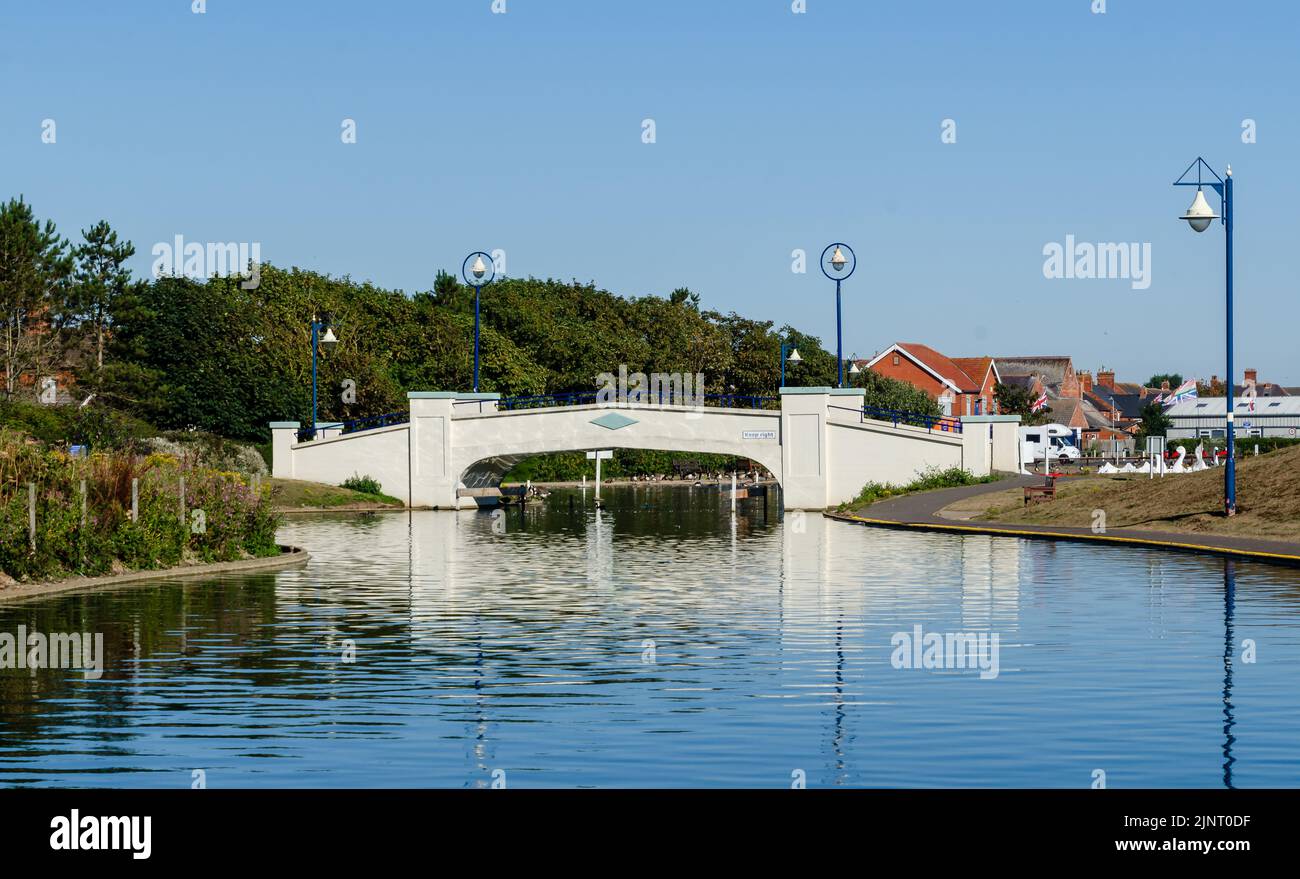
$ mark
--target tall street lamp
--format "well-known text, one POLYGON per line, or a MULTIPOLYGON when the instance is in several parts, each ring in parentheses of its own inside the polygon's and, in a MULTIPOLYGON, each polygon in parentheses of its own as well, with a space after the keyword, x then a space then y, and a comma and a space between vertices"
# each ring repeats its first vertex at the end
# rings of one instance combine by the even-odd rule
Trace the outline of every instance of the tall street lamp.
POLYGON ((836 282, 837 359, 838 368, 837 379, 837 387, 843 387, 844 368, 842 353, 842 315, 840 286, 842 281, 848 278, 856 268, 856 258, 852 249, 846 244, 838 242, 830 245, 823 251, 821 258, 821 267, 824 274, 836 282))
POLYGON ((1199 156, 1172 185, 1179 186, 1195 186, 1197 190, 1192 203, 1180 219, 1186 220, 1194 231, 1200 233, 1208 229, 1214 219, 1220 219, 1225 229, 1226 341, 1227 370, 1225 383, 1226 441, 1225 493, 1224 506, 1226 515, 1234 517, 1236 510, 1233 344, 1233 184, 1231 165, 1227 166, 1224 178, 1220 176, 1199 156), (1217 216, 1203 194, 1203 187, 1210 187, 1220 196, 1222 214, 1217 216), (1188 178, 1194 168, 1196 172, 1196 179, 1194 183, 1188 178), (1213 182, 1204 179, 1203 171, 1214 178, 1213 182))
POLYGON ((318 369, 318 352, 320 348, 330 349, 338 342, 330 325, 330 316, 320 319, 313 315, 310 325, 312 345, 312 418, 310 428, 312 438, 314 439, 318 422, 318 387, 317 383, 318 369))
POLYGON ((789 362, 792 366, 802 362, 801 358, 796 347, 790 346, 784 341, 781 342, 781 378, 780 387, 786 387, 786 363, 789 362), (786 354, 787 348, 791 352, 787 358, 786 354))
POLYGON ((493 282, 495 275, 495 267, 490 255, 481 251, 477 251, 470 254, 462 264, 462 276, 469 285, 475 288, 474 335, 473 390, 476 394, 479 390, 480 339, 480 296, 481 286, 493 282))

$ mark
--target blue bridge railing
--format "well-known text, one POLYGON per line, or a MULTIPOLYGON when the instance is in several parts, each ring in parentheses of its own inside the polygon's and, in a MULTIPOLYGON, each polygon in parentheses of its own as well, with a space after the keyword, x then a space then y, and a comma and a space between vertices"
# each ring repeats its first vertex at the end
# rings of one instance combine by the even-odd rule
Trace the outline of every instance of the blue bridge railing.
MULTIPOLYGON (((920 427, 944 432, 961 433, 963 428, 959 419, 864 405, 861 409, 845 410, 859 412, 862 418, 920 427)), ((505 411, 598 404, 598 393, 593 391, 511 397, 498 400, 498 410, 505 411)), ((714 407, 780 410, 780 398, 773 396, 730 394, 705 394, 702 405, 714 407)), ((339 423, 341 435, 409 423, 409 410, 359 418, 339 423)), ((640 405, 671 405, 696 406, 701 402, 699 397, 680 397, 675 404, 673 394, 662 394, 640 405)), ((300 443, 315 439, 317 430, 309 427, 298 430, 297 438, 300 443)))
MULTIPOLYGON (((348 421, 331 423, 341 425, 341 434, 349 434, 361 431, 409 423, 409 411, 398 412, 364 417, 348 421)), ((309 427, 298 430, 297 436, 298 442, 306 442, 315 438, 317 429, 309 427)))
MULTIPOLYGON (((705 406, 729 408, 780 409, 780 398, 772 396, 730 394, 704 394, 702 400, 699 395, 674 396, 670 393, 659 393, 654 395, 647 394, 642 402, 633 405, 654 405, 705 406)), ((562 393, 504 398, 497 403, 500 411, 583 405, 594 405, 600 402, 598 392, 592 391, 562 393)))
POLYGON ((946 432, 962 433, 962 426, 960 420, 955 418, 944 416, 932 416, 921 413, 910 412, 865 405, 861 409, 864 418, 892 422, 895 427, 901 424, 946 432))

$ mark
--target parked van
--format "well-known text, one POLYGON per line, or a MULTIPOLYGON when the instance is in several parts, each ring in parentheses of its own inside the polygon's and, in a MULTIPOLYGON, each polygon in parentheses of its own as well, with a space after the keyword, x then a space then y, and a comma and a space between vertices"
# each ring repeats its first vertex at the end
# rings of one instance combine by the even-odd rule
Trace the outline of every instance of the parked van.
POLYGON ((1026 461, 1043 461, 1050 454, 1051 458, 1061 463, 1077 460, 1082 455, 1075 442, 1075 435, 1072 429, 1060 424, 1053 423, 1044 425, 1020 427, 1019 436, 1026 461))

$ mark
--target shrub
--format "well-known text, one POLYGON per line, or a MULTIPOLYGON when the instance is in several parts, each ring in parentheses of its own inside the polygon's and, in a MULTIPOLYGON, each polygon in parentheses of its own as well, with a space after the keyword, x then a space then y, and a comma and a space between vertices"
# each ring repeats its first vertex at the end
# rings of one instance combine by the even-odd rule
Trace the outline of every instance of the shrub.
POLYGON ((382 486, 378 481, 367 475, 363 476, 355 474, 343 482, 340 487, 350 490, 372 495, 377 495, 382 494, 382 486))
POLYGON ((873 482, 867 483, 853 500, 839 506, 840 510, 866 505, 882 499, 923 491, 987 483, 995 481, 1001 477, 992 475, 977 477, 965 469, 954 467, 942 470, 936 467, 930 467, 922 471, 918 477, 908 484, 901 486, 873 482))
POLYGON ((96 575, 123 569, 145 570, 170 567, 190 561, 220 561, 277 554, 275 532, 279 522, 265 485, 255 492, 239 474, 192 466, 182 460, 157 454, 144 458, 128 452, 99 452, 75 460, 59 450, 47 450, 10 431, 0 431, 0 570, 18 580, 56 579, 77 574, 96 575), (34 549, 28 531, 29 485, 36 484, 36 527, 34 549), (138 479, 138 518, 131 520, 132 484, 138 479), (185 517, 181 516, 181 478, 184 482, 185 517), (82 518, 82 482, 85 486, 85 522, 82 518))

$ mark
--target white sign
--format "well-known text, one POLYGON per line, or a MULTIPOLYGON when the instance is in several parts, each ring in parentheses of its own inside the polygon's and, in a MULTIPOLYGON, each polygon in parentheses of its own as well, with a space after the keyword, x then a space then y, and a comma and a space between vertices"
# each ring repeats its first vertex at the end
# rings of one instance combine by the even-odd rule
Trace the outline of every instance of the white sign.
POLYGON ((586 454, 587 459, 593 459, 606 460, 612 458, 612 450, 604 450, 600 451, 588 451, 586 454))
POLYGON ((742 439, 749 440, 773 440, 777 438, 777 432, 773 430, 747 430, 742 432, 742 439))

